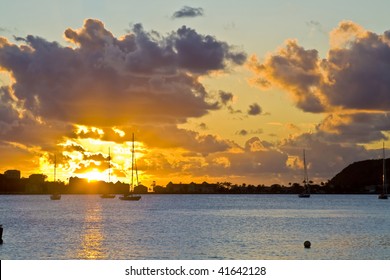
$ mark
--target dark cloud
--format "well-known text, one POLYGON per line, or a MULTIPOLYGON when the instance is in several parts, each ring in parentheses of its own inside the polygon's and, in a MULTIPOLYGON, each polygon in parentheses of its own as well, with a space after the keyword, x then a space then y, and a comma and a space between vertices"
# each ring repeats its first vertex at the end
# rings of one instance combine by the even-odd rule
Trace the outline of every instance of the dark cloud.
POLYGON ((253 116, 258 115, 262 113, 262 110, 260 106, 256 103, 249 105, 249 107, 248 114, 253 116))
POLYGON ((262 134, 263 132, 263 130, 262 129, 252 130, 242 129, 238 131, 234 134, 242 136, 246 136, 250 134, 254 135, 258 134, 262 134))
POLYGON ((18 112, 10 105, 14 103, 10 95, 9 89, 6 87, 0 87, 0 124, 1 132, 3 133, 7 131, 13 125, 14 125, 18 118, 18 112))
POLYGON ((328 99, 331 105, 351 109, 376 110, 390 110, 390 42, 385 35, 379 35, 372 33, 360 34, 361 37, 349 42, 345 48, 334 48, 329 53, 329 59, 322 63, 322 67, 326 69, 329 82, 324 84, 322 88, 324 94, 328 99))
POLYGON ((233 100, 234 95, 232 93, 223 91, 219 91, 219 95, 221 102, 223 105, 227 105, 227 104, 232 102, 233 100))
POLYGON ((198 79, 198 75, 205 75, 215 70, 226 70, 228 65, 241 64, 245 61, 245 53, 235 52, 231 46, 212 37, 199 34, 194 30, 184 26, 165 38, 155 32, 145 32, 140 24, 134 25, 132 33, 117 38, 105 28, 101 21, 88 19, 80 30, 68 29, 64 32, 66 39, 77 46, 76 48, 64 47, 55 42, 49 42, 42 38, 29 35, 23 39, 24 45, 18 46, 10 43, 3 37, 0 41, 0 66, 11 73, 15 79, 12 89, 15 99, 31 114, 45 120, 55 120, 81 124, 105 126, 135 122, 149 122, 180 123, 191 117, 200 117, 209 111, 218 109, 217 103, 209 103, 208 93, 198 79))
POLYGON ((298 183, 302 178, 302 172, 297 172, 303 168, 302 161, 303 148, 306 150, 306 158, 308 169, 309 179, 314 181, 330 179, 351 163, 369 158, 373 158, 373 154, 362 146, 351 143, 335 143, 329 142, 319 134, 304 133, 296 137, 289 138, 284 140, 279 147, 279 149, 290 156, 290 158, 296 158, 296 160, 290 162, 290 166, 291 170, 295 170, 295 176, 298 183))
POLYGON ((259 75, 254 80, 259 86, 266 87, 276 85, 288 91, 293 97, 298 107, 307 112, 326 112, 335 107, 346 109, 371 110, 390 110, 390 41, 386 35, 380 35, 364 30, 359 26, 351 22, 342 22, 331 34, 331 48, 326 59, 320 59, 317 50, 306 50, 293 40, 287 41, 284 47, 267 58, 263 64, 257 63, 255 58, 252 58, 252 70, 259 75))
POLYGON ((227 108, 230 114, 238 114, 242 113, 242 111, 238 109, 237 110, 235 109, 231 106, 227 106, 227 108))
POLYGON ((268 57, 264 64, 258 64, 252 56, 252 68, 258 75, 254 83, 262 87, 269 87, 272 85, 276 85, 285 89, 292 95, 297 106, 303 110, 309 112, 320 112, 324 111, 324 105, 320 97, 316 92, 317 86, 321 82, 321 77, 318 68, 318 52, 315 50, 306 50, 298 45, 293 39, 286 42, 286 46, 277 53, 268 57))
POLYGON ((244 136, 248 135, 249 132, 247 130, 243 129, 242 129, 238 131, 237 130, 236 134, 242 136, 244 136))
POLYGON ((263 88, 277 86, 287 91, 292 97, 297 107, 306 112, 328 114, 317 128, 322 137, 331 141, 355 143, 367 143, 385 138, 385 132, 390 130, 387 124, 390 107, 390 40, 387 31, 382 35, 367 31, 353 22, 346 21, 341 23, 330 34, 331 46, 325 59, 320 58, 317 50, 307 50, 302 47, 294 40, 288 40, 284 47, 268 57, 260 64, 254 56, 249 64, 256 75, 254 83, 263 88))
MULTIPOLYGON (((134 24, 130 32, 120 37, 115 36, 98 20, 88 19, 80 29, 67 28, 64 34, 70 45, 66 46, 32 35, 16 39, 17 45, 0 36, 0 68, 12 75, 12 83, 0 88, 0 138, 1 154, 8 154, 7 150, 12 150, 16 156, 22 153, 28 164, 19 159, 20 165, 32 166, 31 158, 37 159, 34 165, 38 165, 43 154, 50 161, 48 154, 63 153, 63 158, 78 165, 79 171, 97 168, 88 154, 88 148, 81 145, 90 139, 125 144, 131 139, 132 131, 143 136, 139 139, 147 148, 154 149, 181 150, 202 156, 229 150, 233 144, 211 134, 200 134, 196 132, 177 128, 178 124, 185 123, 188 118, 195 118, 203 116, 214 110, 220 109, 223 102, 229 102, 224 97, 211 95, 199 79, 214 72, 230 71, 231 67, 244 64, 246 57, 245 53, 212 36, 200 34, 195 30, 184 26, 163 36, 155 31, 145 31, 141 24, 134 24), (73 154, 80 156, 83 160, 76 159, 73 154)), ((61 165, 70 172, 74 166, 64 161, 61 165)), ((105 157, 94 156, 95 162, 102 162, 105 157)))
POLYGON ((326 116, 324 120, 316 127, 318 136, 331 143, 368 143, 375 141, 384 140, 388 137, 382 132, 386 131, 390 131, 390 115, 387 113, 333 113, 326 116))
POLYGON ((194 72, 197 73, 205 73, 214 70, 218 70, 225 69, 227 62, 230 62, 241 66, 246 60, 246 54, 242 52, 235 52, 227 43, 218 41, 213 37, 209 35, 205 36, 198 34, 195 30, 182 26, 177 32, 171 36, 173 42, 177 53, 176 55, 179 66, 194 72))
POLYGON ((196 17, 203 16, 204 14, 203 8, 197 8, 186 6, 184 6, 179 10, 175 12, 174 13, 172 16, 173 19, 178 18, 192 17, 196 17))
POLYGON ((12 93, 9 87, 0 87, 0 141, 12 143, 19 143, 27 149, 34 147, 40 147, 41 149, 54 150, 57 143, 55 139, 60 139, 64 136, 64 132, 69 131, 72 127, 66 123, 54 121, 50 122, 46 122, 41 119, 35 117, 23 108, 22 104, 13 98, 12 93))
POLYGON ((207 124, 202 122, 202 123, 199 124, 198 127, 203 130, 207 130, 208 128, 207 124))
MULTIPOLYGON (((184 158, 180 161, 180 165, 176 164, 173 166, 169 164, 165 157, 160 154, 158 160, 164 164, 165 169, 175 173, 184 174, 188 170, 188 166, 191 166, 191 177, 196 178, 198 177, 203 178, 205 173, 209 177, 219 181, 242 180, 242 182, 252 182, 256 184, 265 183, 271 183, 280 182, 278 176, 289 171, 286 164, 288 156, 284 153, 279 151, 270 143, 262 141, 255 136, 247 141, 244 148, 235 146, 235 152, 224 151, 210 154, 202 158, 196 155, 192 155, 192 157, 184 158)), ((164 175, 164 170, 161 170, 161 175, 164 175)))
MULTIPOLYGON (((169 149, 182 148, 202 155, 206 155, 212 153, 227 151, 233 144, 229 141, 220 138, 214 135, 208 134, 201 134, 197 132, 185 129, 178 128, 174 125, 150 125, 140 126, 131 129, 139 132, 139 140, 149 147, 158 148, 169 149)), ((130 132, 125 134, 130 135, 130 132)))

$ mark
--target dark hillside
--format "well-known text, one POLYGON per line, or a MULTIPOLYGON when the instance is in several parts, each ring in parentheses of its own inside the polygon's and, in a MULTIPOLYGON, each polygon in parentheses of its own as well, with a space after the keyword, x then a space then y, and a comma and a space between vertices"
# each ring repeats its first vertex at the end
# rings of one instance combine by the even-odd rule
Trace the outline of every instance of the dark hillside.
MULTIPOLYGON (((377 160, 367 160, 353 163, 348 166, 330 180, 329 185, 333 186, 338 192, 343 193, 362 193, 369 192, 369 187, 376 186, 375 192, 381 191, 382 181, 383 159, 377 160)), ((386 170, 387 178, 390 179, 390 159, 386 159, 386 170)))

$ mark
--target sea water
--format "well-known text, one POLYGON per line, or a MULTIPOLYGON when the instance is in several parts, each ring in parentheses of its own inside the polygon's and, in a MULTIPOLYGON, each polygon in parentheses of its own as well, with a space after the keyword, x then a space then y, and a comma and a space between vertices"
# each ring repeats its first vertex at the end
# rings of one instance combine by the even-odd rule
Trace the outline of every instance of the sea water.
POLYGON ((390 259, 390 201, 377 199, 375 195, 313 195, 309 198, 299 198, 295 195, 143 195, 141 201, 123 201, 117 198, 104 200, 97 195, 63 195, 61 200, 55 201, 44 195, 0 195, 0 222, 4 229, 3 237, 4 243, 0 247, 0 259, 5 260, 47 260, 52 259, 65 260, 92 259, 115 260, 127 259, 136 260, 186 260, 190 259, 205 260, 247 259, 284 260, 364 260, 369 259, 386 260, 390 259), (310 249, 305 249, 303 244, 307 239, 312 244, 310 249))

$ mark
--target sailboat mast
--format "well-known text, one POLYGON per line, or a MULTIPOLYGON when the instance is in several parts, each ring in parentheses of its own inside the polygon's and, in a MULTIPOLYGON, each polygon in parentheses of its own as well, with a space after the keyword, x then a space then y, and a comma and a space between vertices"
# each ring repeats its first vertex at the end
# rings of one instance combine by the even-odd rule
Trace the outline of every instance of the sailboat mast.
POLYGON ((383 142, 383 189, 384 193, 387 193, 387 188, 386 171, 386 166, 385 149, 385 145, 383 142))
POLYGON ((55 154, 54 163, 54 182, 56 182, 56 156, 55 154))
POLYGON ((136 186, 140 185, 139 184, 138 171, 137 166, 136 159, 134 160, 135 166, 136 180, 136 186))
POLYGON ((305 150, 303 150, 303 155, 304 171, 304 181, 305 187, 308 183, 308 177, 307 170, 306 161, 305 154, 305 150))
POLYGON ((108 163, 108 182, 111 182, 111 178, 110 180, 111 174, 111 159, 110 152, 110 148, 109 146, 109 150, 108 163))
POLYGON ((131 181, 131 188, 133 188, 134 178, 134 132, 132 135, 132 166, 131 181))

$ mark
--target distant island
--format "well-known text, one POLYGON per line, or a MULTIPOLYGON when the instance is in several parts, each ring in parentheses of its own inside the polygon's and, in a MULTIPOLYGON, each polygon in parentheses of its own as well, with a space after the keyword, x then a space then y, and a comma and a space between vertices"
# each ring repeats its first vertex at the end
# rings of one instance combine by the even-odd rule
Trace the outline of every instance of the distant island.
MULTIPOLYGON (((118 182, 91 181, 76 177, 71 177, 67 184, 61 181, 51 182, 47 181, 47 176, 43 174, 35 174, 31 175, 27 178, 21 178, 21 172, 18 170, 7 170, 4 174, 0 174, 0 194, 48 194, 52 193, 73 194, 101 194, 108 193, 117 194, 126 193, 129 188, 129 184, 118 182)), ((318 184, 310 182, 310 189, 312 194, 374 194, 382 192, 382 160, 366 160, 353 163, 346 167, 329 181, 318 184)), ((175 183, 171 182, 164 186, 154 185, 149 188, 141 184, 134 187, 134 193, 143 194, 149 193, 162 194, 298 194, 302 192, 304 188, 303 183, 290 183, 286 186, 278 184, 273 184, 269 186, 263 185, 242 184, 240 185, 229 182, 204 183, 175 183)), ((390 178, 390 159, 386 159, 386 168, 387 177, 390 178)))

